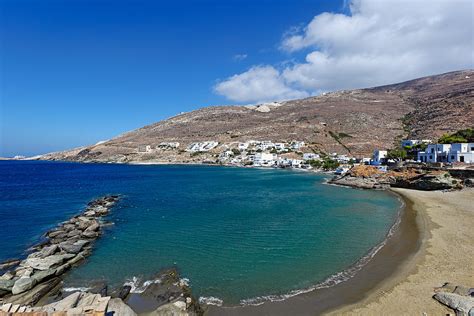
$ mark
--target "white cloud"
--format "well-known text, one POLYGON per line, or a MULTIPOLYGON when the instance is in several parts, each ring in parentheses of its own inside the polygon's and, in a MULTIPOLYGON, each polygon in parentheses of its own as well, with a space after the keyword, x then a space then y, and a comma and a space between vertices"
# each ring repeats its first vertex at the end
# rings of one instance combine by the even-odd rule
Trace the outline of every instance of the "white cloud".
POLYGON ((235 75, 217 84, 214 88, 217 93, 225 96, 231 100, 241 102, 263 102, 271 100, 279 100, 299 98, 308 96, 308 92, 292 89, 285 85, 278 70, 271 66, 255 66, 243 73, 235 75))
POLYGON ((215 87, 216 91, 234 101, 244 101, 239 96, 245 96, 245 101, 271 100, 294 95, 313 94, 322 91, 366 87, 398 82, 415 78, 421 76, 474 67, 474 30, 473 2, 469 0, 354 0, 349 5, 351 14, 322 13, 314 17, 310 23, 299 31, 292 29, 284 35, 281 48, 290 54, 302 50, 309 50, 304 61, 285 66, 278 70, 270 66, 255 67, 241 74, 232 76, 221 82, 215 87), (241 80, 250 76, 258 79, 258 85, 266 87, 264 93, 255 94, 254 80, 241 80), (227 89, 220 89, 231 85, 233 90, 229 94, 227 89), (272 74, 268 75, 268 69, 272 69, 272 74))

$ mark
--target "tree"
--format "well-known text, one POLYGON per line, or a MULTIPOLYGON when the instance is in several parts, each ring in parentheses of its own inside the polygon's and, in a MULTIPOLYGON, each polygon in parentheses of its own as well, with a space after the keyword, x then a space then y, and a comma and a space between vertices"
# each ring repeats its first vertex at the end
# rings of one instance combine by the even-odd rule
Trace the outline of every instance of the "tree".
POLYGON ((390 159, 398 159, 402 160, 406 158, 407 157, 407 153, 405 149, 392 149, 387 152, 387 158, 390 159))

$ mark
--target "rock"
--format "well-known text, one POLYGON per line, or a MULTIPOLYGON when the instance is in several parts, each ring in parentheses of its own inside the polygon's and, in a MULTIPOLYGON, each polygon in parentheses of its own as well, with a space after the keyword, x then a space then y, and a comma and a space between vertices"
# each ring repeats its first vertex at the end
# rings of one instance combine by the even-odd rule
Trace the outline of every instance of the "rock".
POLYGON ((34 257, 44 258, 52 255, 57 252, 58 248, 58 246, 54 244, 53 245, 42 248, 41 250, 33 254, 34 255, 35 255, 34 257))
POLYGON ((90 217, 95 217, 96 215, 95 211, 91 210, 87 211, 84 213, 85 216, 90 217))
POLYGON ((131 286, 127 285, 124 285, 121 289, 119 293, 118 294, 118 298, 125 300, 128 296, 129 295, 131 290, 131 286))
POLYGON ((30 291, 24 292, 20 294, 11 296, 4 300, 9 303, 25 305, 31 305, 29 306, 35 305, 47 294, 51 293, 51 291, 59 285, 61 281, 60 278, 54 278, 37 285, 32 289, 30 291))
POLYGON ((98 237, 98 233, 94 231, 87 231, 87 230, 83 232, 82 235, 83 236, 87 238, 96 238, 98 237))
POLYGON ((70 263, 66 263, 60 266, 56 269, 55 274, 57 276, 61 275, 70 268, 71 268, 71 264, 70 263))
POLYGON ((29 258, 22 262, 25 266, 31 267, 37 270, 46 270, 58 265, 62 263, 63 261, 74 257, 74 255, 72 254, 63 254, 61 255, 54 255, 44 258, 29 258))
POLYGON ((76 227, 80 230, 84 230, 88 228, 92 223, 91 219, 86 221, 78 221, 76 227))
POLYGON ((77 236, 80 236, 82 232, 81 230, 75 229, 67 233, 67 237, 69 238, 77 236))
POLYGON ((14 274, 11 272, 9 271, 7 272, 0 277, 0 281, 3 280, 10 280, 14 278, 14 274))
POLYGON ((84 231, 89 232, 93 232, 98 230, 100 226, 98 222, 96 221, 95 221, 84 231))
POLYGON ((455 290, 456 286, 455 284, 447 282, 448 283, 443 284, 443 286, 437 288, 436 287, 434 291, 437 293, 440 292, 446 292, 451 293, 455 290))
POLYGON ((15 282, 16 281, 9 279, 11 280, 1 279, 0 280, 0 290, 11 291, 15 282))
POLYGON ((30 276, 32 274, 33 270, 31 267, 22 267, 16 270, 15 271, 15 276, 19 277, 26 276, 30 276))
POLYGON ((127 305, 119 298, 112 298, 114 299, 110 299, 107 309, 107 315, 111 315, 130 316, 136 316, 137 314, 127 305))
MULTIPOLYGON (((163 305, 156 309, 153 313, 153 315, 161 315, 166 316, 164 315, 181 316, 188 316, 189 314, 179 306, 177 306, 173 303, 170 303, 163 305)), ((183 301, 182 304, 183 302, 185 306, 185 304, 183 301)))
POLYGON ((0 263, 0 270, 2 270, 6 269, 11 268, 18 265, 21 261, 17 259, 9 259, 11 260, 2 261, 4 262, 0 263))
POLYGON ((472 308, 474 308, 474 298, 467 296, 463 296, 453 293, 440 292, 434 295, 434 298, 441 303, 448 306, 456 311, 456 315, 461 316, 467 316, 472 308))
POLYGON ((12 289, 12 294, 15 295, 24 292, 33 288, 36 283, 36 280, 32 278, 28 277, 22 277, 16 281, 12 289))
POLYGON ((67 232, 69 232, 75 230, 76 226, 73 224, 66 224, 61 228, 67 232))
POLYGON ((458 285, 453 292, 453 293, 465 296, 468 296, 469 294, 470 288, 466 287, 467 286, 458 285))
POLYGON ((474 178, 468 178, 464 180, 464 185, 467 187, 474 187, 474 178))
POLYGON ((37 283, 41 283, 43 281, 51 278, 54 277, 56 270, 57 269, 49 269, 45 270, 41 270, 33 274, 31 277, 36 280, 37 283))
POLYGON ((57 238, 55 237, 60 238, 66 236, 66 232, 62 230, 55 230, 57 231, 52 231, 46 234, 50 238, 57 238))
POLYGON ((82 249, 84 245, 84 243, 80 242, 78 243, 77 241, 73 243, 67 241, 59 244, 59 247, 64 251, 68 253, 75 254, 79 253, 82 249))
POLYGON ((55 311, 65 311, 74 308, 77 304, 83 293, 79 292, 75 292, 60 301, 49 304, 42 307, 42 310, 46 311, 51 313, 55 311))

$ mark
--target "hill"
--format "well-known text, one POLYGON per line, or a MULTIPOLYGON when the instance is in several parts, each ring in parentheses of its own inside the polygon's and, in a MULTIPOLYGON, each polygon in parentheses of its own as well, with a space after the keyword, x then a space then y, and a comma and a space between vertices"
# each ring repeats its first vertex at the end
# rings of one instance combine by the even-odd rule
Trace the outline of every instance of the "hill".
POLYGON ((181 114, 124 134, 102 143, 69 151, 44 155, 41 159, 82 161, 141 162, 146 161, 183 163, 198 162, 215 157, 217 153, 240 142, 251 140, 268 140, 276 142, 303 141, 308 145, 304 150, 317 152, 348 154, 358 157, 369 156, 375 148, 389 148, 401 138, 437 139, 444 134, 474 126, 474 70, 465 70, 421 78, 401 83, 373 88, 334 92, 304 99, 250 106, 213 106, 181 114), (194 155, 183 150, 191 143, 200 141, 219 141, 219 147, 201 155, 194 155), (180 142, 179 149, 155 149, 148 153, 138 153, 139 146, 150 145, 153 149, 161 142, 180 142))

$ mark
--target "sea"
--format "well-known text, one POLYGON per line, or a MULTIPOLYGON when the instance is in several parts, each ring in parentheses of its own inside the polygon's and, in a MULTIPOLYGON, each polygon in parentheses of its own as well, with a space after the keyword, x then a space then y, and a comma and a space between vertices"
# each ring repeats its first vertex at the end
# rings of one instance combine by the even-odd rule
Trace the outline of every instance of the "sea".
POLYGON ((158 271, 175 266, 194 293, 203 303, 231 305, 259 304, 266 300, 279 300, 320 287, 327 287, 346 280, 359 270, 380 248, 399 218, 402 202, 390 192, 351 189, 326 184, 328 175, 302 171, 210 166, 97 164, 30 161, 0 161, 0 260, 26 257, 28 248, 42 239, 45 232, 82 211, 90 200, 108 194, 120 194, 121 200, 106 219, 112 223, 95 243, 93 252, 83 265, 70 271, 65 280, 65 288, 85 288, 97 281, 107 282, 110 287, 118 287, 126 283, 135 285, 134 290, 139 291, 139 284, 152 278, 158 271))

